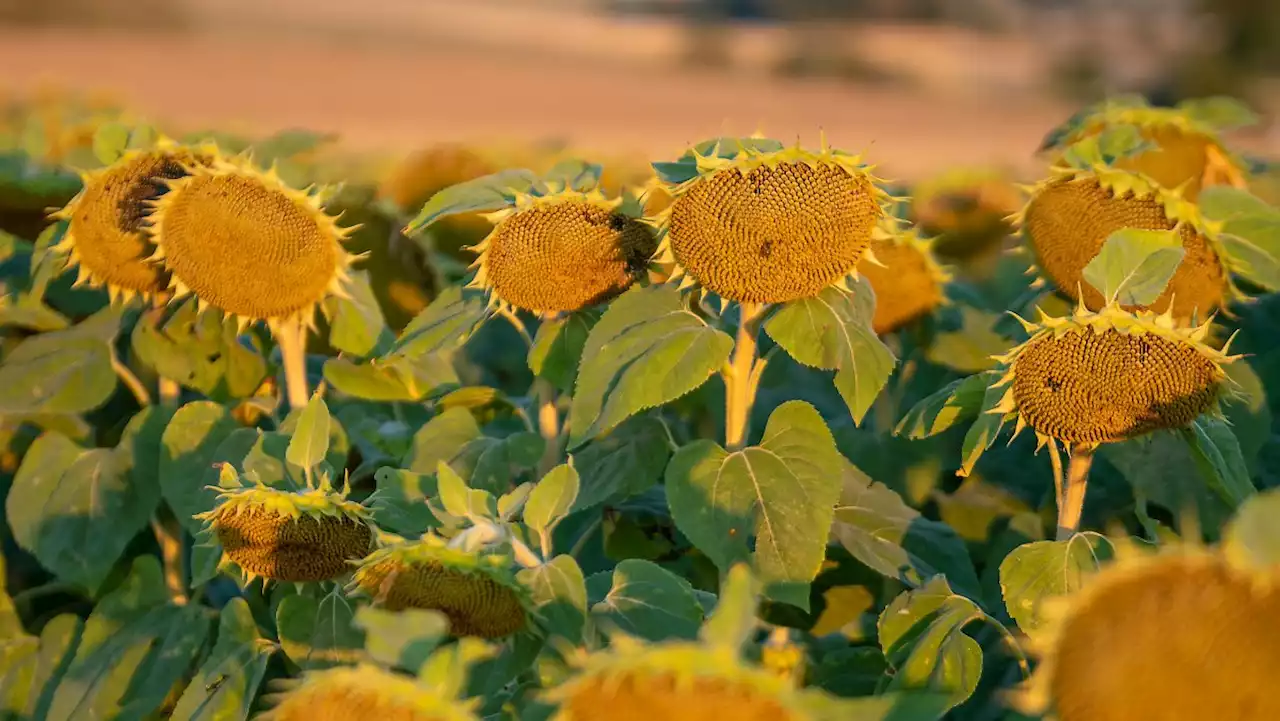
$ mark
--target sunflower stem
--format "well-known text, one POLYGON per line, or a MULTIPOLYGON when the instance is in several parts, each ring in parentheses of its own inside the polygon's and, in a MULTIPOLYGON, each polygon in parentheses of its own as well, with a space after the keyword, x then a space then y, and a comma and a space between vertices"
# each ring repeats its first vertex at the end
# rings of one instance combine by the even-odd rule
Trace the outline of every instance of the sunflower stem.
POLYGON ((181 388, 178 383, 168 378, 160 377, 158 380, 158 394, 161 404, 168 406, 174 406, 178 405, 181 393, 181 388))
POLYGON ((279 347, 284 371, 287 395, 291 408, 296 409, 305 408, 310 398, 306 373, 306 352, 305 348, 306 330, 302 323, 290 321, 272 327, 272 332, 279 347))
POLYGON ((1079 444, 1073 447, 1068 465, 1065 486, 1059 507, 1057 540, 1068 540, 1078 531, 1082 514, 1088 478, 1095 452, 1096 446, 1088 444, 1079 444))
POLYGON ((749 421, 759 377, 757 370, 757 339, 759 328, 758 322, 764 307, 760 304, 744 304, 740 305, 740 321, 730 365, 721 372, 726 388, 726 447, 730 452, 741 450, 746 443, 749 433, 749 421))
POLYGON ((146 407, 151 404, 150 394, 143 383, 137 377, 117 356, 114 348, 111 348, 110 353, 111 366, 120 380, 129 388, 140 406, 146 407))
POLYGON ((1062 508, 1064 503, 1063 492, 1064 477, 1061 456, 1056 441, 1050 441, 1049 446, 1055 493, 1054 498, 1055 508, 1062 508))
POLYGON ((163 509, 155 514, 151 521, 152 530, 160 547, 163 564, 165 584, 171 599, 176 605, 184 605, 189 601, 186 593, 185 572, 183 562, 183 547, 182 530, 171 513, 164 513, 163 509))

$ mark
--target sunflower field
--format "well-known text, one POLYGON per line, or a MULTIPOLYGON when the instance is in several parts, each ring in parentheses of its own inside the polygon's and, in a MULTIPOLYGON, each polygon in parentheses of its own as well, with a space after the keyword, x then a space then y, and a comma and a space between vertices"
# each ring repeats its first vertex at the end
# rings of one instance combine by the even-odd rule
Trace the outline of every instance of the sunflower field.
POLYGON ((0 569, 0 720, 531 721, 1017 721, 1275 721, 1280 715, 1280 569, 1280 448, 1272 381, 1280 376, 1280 170, 1231 146, 1228 132, 1257 121, 1250 109, 1223 97, 1160 108, 1123 96, 1085 108, 1045 135, 1039 178, 1016 178, 985 168, 954 169, 908 187, 826 139, 787 144, 762 136, 713 138, 663 158, 585 158, 569 147, 436 145, 394 157, 352 152, 332 137, 298 131, 254 138, 165 128, 102 100, 51 94, 0 107, 0 569))

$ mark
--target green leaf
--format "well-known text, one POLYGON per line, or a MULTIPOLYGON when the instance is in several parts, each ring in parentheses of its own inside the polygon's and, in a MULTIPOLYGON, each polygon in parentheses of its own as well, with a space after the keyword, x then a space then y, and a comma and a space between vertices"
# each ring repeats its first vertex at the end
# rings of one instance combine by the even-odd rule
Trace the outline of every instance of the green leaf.
POLYGON ((1222 548, 1227 557, 1243 566, 1270 572, 1280 563, 1280 524, 1274 522, 1280 512, 1280 490, 1270 489, 1250 498, 1240 506, 1235 516, 1226 526, 1222 541, 1222 548))
POLYGON ((981 408, 977 418, 967 431, 962 446, 962 464, 956 475, 963 477, 969 476, 979 457, 994 443, 1005 423, 1005 414, 991 412, 999 403, 1008 387, 988 387, 985 391, 981 408))
POLYGON ((85 587, 90 593, 96 593, 135 534, 145 527, 159 499, 156 487, 130 485, 127 474, 129 458, 110 449, 84 449, 60 434, 48 432, 41 435, 30 447, 15 477, 6 504, 6 511, 15 541, 61 578, 85 587))
POLYGON ((565 638, 574 645, 582 642, 587 615, 587 594, 584 575, 576 561, 569 555, 559 555, 536 568, 522 570, 517 574, 518 581, 529 589, 537 611, 544 618, 549 631, 565 638))
POLYGON ((538 533, 550 532, 570 511, 578 495, 580 484, 579 475, 572 464, 560 464, 549 471, 534 487, 526 503, 523 513, 524 523, 538 533))
POLYGON ((888 684, 888 690, 922 690, 949 694, 952 707, 966 701, 975 690, 981 673, 983 656, 979 644, 963 633, 963 626, 986 617, 973 602, 952 592, 945 579, 935 577, 918 590, 907 591, 896 597, 881 614, 878 625, 880 645, 894 673, 888 684))
POLYGON ((1240 101, 1226 96, 1214 96, 1212 97, 1187 99, 1178 104, 1178 108, 1194 122, 1205 124, 1220 132, 1233 130, 1253 125, 1259 122, 1259 116, 1240 101))
POLYGON ((1233 509, 1256 493, 1238 443, 1232 430, 1224 421, 1208 416, 1201 416, 1188 428, 1182 430, 1182 434, 1191 448, 1193 457, 1212 490, 1233 509))
POLYGON ((448 462, 451 467, 457 467, 457 461, 471 443, 482 439, 481 431, 473 415, 463 407, 447 410, 432 418, 413 435, 413 448, 403 462, 407 469, 419 473, 434 473, 440 461, 448 462))
POLYGON ((721 584, 721 592, 716 605, 699 631, 699 638, 709 645, 739 654, 758 626, 759 582, 746 564, 737 563, 727 571, 721 584))
POLYGON ((700 142, 687 151, 675 162, 657 162, 652 164, 659 178, 668 183, 681 183, 698 176, 698 168, 695 154, 703 156, 713 156, 731 160, 744 150, 755 150, 761 152, 774 152, 783 149, 783 145, 774 139, 746 137, 742 138, 724 136, 700 142))
POLYGON ((273 643, 261 637, 247 602, 238 597, 230 600, 222 609, 217 638, 213 649, 181 696, 171 718, 175 721, 223 721, 227 719, 246 719, 267 669, 267 665, 276 648, 273 643))
POLYGON ((925 351, 926 359, 931 363, 965 373, 975 373, 990 370, 995 364, 994 356, 1004 353, 1010 348, 1010 342, 994 328, 1005 317, 968 306, 961 306, 959 310, 961 317, 961 326, 958 330, 938 333, 925 351))
POLYGON ((39 335, 26 339, 6 355, 0 366, 0 415, 59 414, 78 414, 92 411, 106 402, 115 390, 117 380, 111 362, 110 341, 114 338, 120 319, 118 312, 104 312, 68 329, 39 335))
POLYGON ((145 617, 146 625, 142 632, 151 637, 150 649, 131 680, 118 718, 146 719, 162 707, 176 684, 184 680, 186 673, 209 640, 213 616, 198 604, 182 607, 166 606, 152 612, 145 617))
POLYGON ((224 318, 216 311, 198 312, 198 304, 192 299, 178 307, 168 319, 159 324, 144 316, 134 327, 131 336, 131 347, 135 357, 155 370, 157 374, 218 400, 247 397, 255 392, 267 374, 267 361, 257 344, 250 336, 240 336, 235 319, 224 318))
POLYGON ((1280 216, 1280 209, 1270 204, 1245 190, 1227 185, 1213 185, 1203 189, 1197 199, 1196 203, 1205 219, 1228 224, 1237 221, 1256 219, 1268 219, 1280 216))
POLYGON ((1189 445, 1181 434, 1160 432, 1149 434, 1117 443, 1104 444, 1098 448, 1099 455, 1118 470, 1131 485, 1140 521, 1146 510, 1145 503, 1155 503, 1177 516, 1190 508, 1197 508, 1201 526, 1216 532, 1229 517, 1232 509, 1210 490, 1193 456, 1189 445))
POLYGON ((534 374, 544 378, 563 393, 572 394, 581 357, 590 332, 598 320, 598 316, 590 311, 582 311, 543 321, 539 326, 528 355, 529 367, 534 374))
POLYGON ((388 667, 395 667, 416 674, 432 653, 449 636, 449 620, 442 612, 432 610, 409 608, 394 612, 368 606, 363 606, 356 610, 355 622, 365 633, 365 650, 376 661, 388 667))
POLYGON ((436 479, 439 492, 439 499, 445 511, 452 515, 465 518, 492 518, 497 514, 496 499, 487 491, 469 488, 464 480, 444 461, 440 461, 437 467, 436 479))
POLYGON ((544 174, 542 180, 547 182, 562 183, 569 189, 585 192, 594 188, 598 185, 603 169, 601 165, 587 162, 577 159, 569 158, 558 162, 544 174))
POLYGON ((1115 300, 1126 306, 1148 306, 1163 293, 1185 255, 1178 231, 1141 230, 1132 228, 1125 228, 1110 234, 1099 253, 1085 266, 1083 279, 1100 292, 1108 302, 1115 300))
POLYGON ((437 497, 438 491, 435 476, 384 467, 375 472, 376 495, 370 501, 376 523, 382 529, 408 537, 415 537, 436 526, 440 524, 426 504, 426 500, 437 497))
POLYGON ((673 638, 692 640, 696 637, 704 615, 688 581, 650 562, 637 559, 623 560, 614 570, 612 585, 606 597, 592 607, 591 613, 598 623, 611 624, 629 635, 655 642, 673 638))
POLYGON ((482 438, 473 447, 482 449, 470 474, 469 483, 474 488, 487 490, 495 494, 501 494, 511 489, 513 479, 525 470, 532 469, 539 461, 545 449, 545 442, 539 434, 521 431, 500 439, 482 438))
POLYGON ((93 153, 97 160, 105 166, 115 163, 124 153, 129 143, 130 128, 122 123, 116 122, 109 122, 100 126, 95 130, 92 140, 93 153))
POLYGON ((383 360, 391 360, 397 357, 407 357, 414 358, 446 351, 452 351, 463 345, 488 317, 487 303, 484 292, 453 286, 443 291, 406 326, 383 360))
POLYGON ((329 449, 331 417, 328 408, 323 399, 321 390, 317 389, 305 407, 301 411, 287 448, 286 457, 288 462, 307 471, 309 478, 311 469, 321 462, 329 449))
POLYGON ((318 600, 307 595, 291 595, 284 598, 277 607, 275 619, 281 646, 286 655, 303 671, 321 669, 356 663, 362 660, 365 639, 363 631, 355 625, 355 615, 351 605, 345 597, 331 592, 318 600))
POLYGON ((36 332, 46 332, 63 330, 69 326, 70 322, 65 316, 51 308, 38 298, 27 294, 8 297, 0 297, 0 327, 15 327, 36 332))
POLYGON ((331 309, 329 344, 339 351, 362 358, 383 353, 389 350, 394 341, 394 336, 388 328, 371 286, 368 271, 362 270, 352 273, 347 288, 352 298, 331 297, 327 302, 331 309))
POLYGON ((1021 630, 1033 638, 1046 627, 1046 622, 1042 614, 1041 603, 1046 599, 1068 595, 1083 587, 1090 576, 1112 557, 1112 544, 1101 534, 1086 532, 1061 541, 1038 541, 1021 545, 1006 556, 999 568, 1000 584, 1006 608, 1021 630))
POLYGON ((410 236, 419 234, 436 221, 450 215, 487 211, 494 211, 510 206, 517 194, 529 193, 538 181, 536 174, 526 169, 509 169, 454 185, 435 193, 403 231, 410 236))
POLYGON ((20 719, 45 719, 53 699, 53 695, 67 669, 73 660, 83 629, 83 620, 70 613, 59 615, 48 622, 41 631, 37 648, 31 649, 31 655, 19 661, 0 650, 0 671, 13 660, 13 664, 0 681, 0 717, 20 719))
POLYGON ((804 365, 820 369, 835 370, 835 385, 856 423, 860 424, 867 411, 890 377, 896 365, 896 358, 872 330, 871 322, 874 312, 874 303, 863 303, 858 296, 873 297, 868 290, 869 284, 863 277, 849 294, 837 288, 825 288, 819 295, 786 303, 764 323, 764 329, 793 359, 804 365))
POLYGON ((175 414, 162 435, 159 473, 162 495, 186 530, 195 534, 204 528, 203 523, 192 516, 211 510, 216 503, 217 493, 196 480, 202 478, 206 469, 210 468, 220 445, 240 426, 223 406, 209 401, 197 401, 183 406, 175 414))
POLYGON ((597 437, 574 454, 573 461, 581 480, 580 487, 574 506, 574 511, 581 511, 612 500, 620 500, 640 494, 657 484, 661 479, 672 453, 671 442, 662 420, 649 416, 635 416, 624 422, 608 433, 597 437))
POLYGON ((915 440, 928 438, 943 432, 959 423, 976 417, 981 410, 984 396, 989 385, 999 378, 999 372, 988 371, 954 381, 920 401, 905 414, 894 430, 894 434, 915 440))
POLYGON ((337 390, 350 396, 364 400, 384 402, 414 402, 441 394, 461 384, 451 361, 443 353, 412 358, 401 358, 388 362, 367 362, 358 364, 345 358, 327 358, 323 368, 324 379, 337 390))
POLYGON ((591 331, 587 340, 568 419, 570 429, 569 449, 574 450, 595 436, 605 433, 640 411, 665 404, 695 390, 724 365, 734 347, 733 339, 688 310, 678 290, 666 285, 632 288, 615 300, 591 331))
POLYGON ((854 558, 880 574, 899 580, 912 587, 919 587, 932 577, 943 575, 963 593, 976 598, 981 596, 981 587, 964 541, 946 524, 928 519, 906 504, 898 494, 883 484, 874 481, 850 462, 843 461, 843 489, 834 513, 832 534, 854 558))
POLYGON ((804 401, 790 401, 778 407, 768 419, 761 445, 730 453, 708 439, 695 441, 676 452, 666 470, 666 489, 671 513, 678 529, 723 571, 751 557, 762 581, 768 585, 766 592, 771 598, 808 610, 809 584, 821 569, 833 516, 833 509, 840 496, 840 475, 843 459, 818 411, 804 401), (755 536, 755 554, 749 552, 749 538, 755 536))
POLYGON ((1280 252, 1276 252, 1271 248, 1260 247, 1249 240, 1229 234, 1224 234, 1219 238, 1232 272, 1268 290, 1273 291, 1280 289, 1280 252))

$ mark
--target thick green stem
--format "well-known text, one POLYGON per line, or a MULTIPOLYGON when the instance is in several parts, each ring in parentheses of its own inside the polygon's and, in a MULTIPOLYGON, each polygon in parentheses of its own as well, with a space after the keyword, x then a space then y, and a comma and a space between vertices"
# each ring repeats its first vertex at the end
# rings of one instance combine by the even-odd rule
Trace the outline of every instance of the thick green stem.
POLYGON ((1095 445, 1079 444, 1073 448, 1067 470, 1065 486, 1062 495, 1062 501, 1059 507, 1057 536, 1057 540, 1065 540, 1070 538, 1078 531, 1084 504, 1088 478, 1096 449, 1095 445))
POLYGON ((1061 457, 1056 440, 1049 443, 1050 456, 1054 481, 1054 488, 1055 490, 1054 501, 1056 508, 1062 508, 1064 503, 1063 492, 1064 475, 1061 457))
POLYGON ((306 373, 306 353, 305 349, 306 329, 302 324, 294 321, 287 321, 273 326, 272 331, 280 350, 285 379, 287 395, 291 408, 298 409, 306 406, 310 398, 306 373))
POLYGON ((740 323, 733 352, 729 365, 721 372, 726 388, 726 448, 731 451, 741 450, 746 443, 749 433, 749 420, 759 376, 757 369, 757 337, 759 329, 758 319, 764 308, 759 304, 741 304, 740 323))

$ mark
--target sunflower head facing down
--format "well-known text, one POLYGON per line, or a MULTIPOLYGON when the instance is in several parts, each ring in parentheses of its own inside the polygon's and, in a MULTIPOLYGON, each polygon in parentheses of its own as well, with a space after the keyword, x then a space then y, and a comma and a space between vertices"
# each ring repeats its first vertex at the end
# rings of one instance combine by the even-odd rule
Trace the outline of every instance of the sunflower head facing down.
POLYGON ((1004 371, 988 392, 1001 391, 997 404, 988 412, 1006 417, 1016 416, 1017 432, 1030 426, 1041 445, 1060 442, 1068 446, 1117 442, 1160 430, 1185 428, 1203 414, 1220 415, 1220 400, 1231 389, 1223 365, 1236 359, 1201 342, 1210 329, 1209 322, 1198 328, 1179 328, 1169 314, 1131 313, 1113 304, 1096 313, 1079 306, 1071 317, 1053 318, 1043 314, 1039 323, 1021 322, 1032 337, 998 359, 1004 371))
POLYGON ((1008 218, 1023 204, 1018 188, 1004 172, 992 169, 956 169, 925 180, 912 188, 912 213, 921 232, 933 238, 934 253, 950 262, 963 263, 985 257, 999 250, 1013 230, 1008 218))
POLYGON ((677 266, 671 280, 679 280, 682 288, 699 286, 727 301, 749 304, 775 304, 815 296, 828 286, 843 286, 881 230, 890 199, 861 158, 823 145, 817 153, 797 147, 784 148, 773 140, 752 139, 714 141, 692 149, 679 161, 659 167, 672 203, 653 219, 662 237, 656 260, 677 266))
POLYGON ((350 588, 392 612, 411 607, 439 611, 448 618, 452 635, 496 639, 532 629, 534 619, 529 592, 516 578, 514 561, 510 554, 490 549, 469 550, 451 546, 442 538, 428 533, 418 540, 391 543, 363 559, 356 569, 350 588))
POLYGON ((274 704, 260 717, 265 721, 475 721, 479 718, 474 711, 477 700, 461 701, 410 677, 366 663, 350 667, 339 667, 305 673, 299 682, 286 684, 287 690, 268 700, 274 704))
POLYGON ((1082 280, 1085 267, 1094 259, 1112 233, 1127 228, 1146 230, 1176 230, 1183 244, 1184 256, 1164 292, 1144 309, 1161 313, 1170 309, 1181 323, 1208 316, 1240 295, 1229 275, 1228 262, 1215 224, 1206 221, 1195 204, 1188 201, 1176 190, 1168 190, 1149 177, 1082 154, 1065 164, 1056 166, 1051 175, 1032 188, 1031 198, 1015 218, 1042 279, 1050 281, 1059 292, 1095 311, 1107 303, 1100 293, 1082 280))
POLYGON ((313 325, 315 307, 331 294, 345 296, 349 268, 354 258, 342 245, 354 228, 343 228, 322 209, 322 195, 290 188, 273 169, 263 173, 245 155, 227 159, 220 158, 207 165, 186 167, 187 176, 169 182, 169 191, 154 202, 150 217, 157 249, 152 258, 163 261, 170 274, 169 287, 177 298, 195 294, 202 308, 213 307, 246 323, 263 319, 271 324, 298 321, 313 325))
POLYGON ((858 267, 858 272, 871 284, 876 300, 872 327, 876 334, 890 333, 929 313, 946 302, 944 288, 951 278, 934 257, 932 240, 922 238, 914 230, 892 234, 874 241, 858 267))
POLYGON ((1131 128, 1149 144, 1148 148, 1117 161, 1117 167, 1145 175, 1165 188, 1182 188, 1184 197, 1194 202, 1203 188, 1215 185, 1244 186, 1247 174, 1247 164, 1226 147, 1219 134, 1224 130, 1251 122, 1252 113, 1241 107, 1226 108, 1223 99, 1187 101, 1176 107, 1152 107, 1139 97, 1119 97, 1084 108, 1047 136, 1041 147, 1042 151, 1058 151, 1084 138, 1096 137, 1107 131, 1119 128, 1131 128), (1225 126, 1219 119, 1229 119, 1225 126))
POLYGON ((127 300, 135 296, 146 299, 159 298, 167 294, 170 278, 165 266, 149 260, 155 251, 148 222, 152 202, 168 192, 168 182, 190 175, 189 168, 206 166, 218 157, 217 148, 211 145, 187 146, 162 138, 153 148, 130 150, 109 166, 80 174, 83 188, 68 204, 50 217, 68 222, 66 235, 54 249, 66 257, 69 265, 78 266, 77 284, 106 288, 112 299, 127 300))
MULTIPOLYGON (((218 487, 219 501, 213 509, 194 517, 207 523, 207 529, 223 548, 221 567, 238 566, 246 585, 258 577, 268 581, 301 583, 332 580, 350 573, 350 560, 364 558, 374 549, 377 532, 368 508, 347 499, 347 487, 338 493, 325 481, 317 488, 294 492, 281 490, 259 483, 242 487, 238 482, 218 487)), ((229 468, 224 466, 224 478, 229 468)))
POLYGON ((1280 697, 1274 693, 1274 666, 1280 659, 1280 590, 1272 573, 1234 565, 1216 550, 1175 546, 1153 553, 1126 543, 1116 545, 1117 559, 1093 575, 1075 593, 1042 601, 1041 614, 1047 624, 1031 641, 1031 649, 1042 659, 1031 680, 1010 699, 1018 710, 1060 721, 1128 721, 1133 719, 1251 721, 1280 718, 1280 697))
POLYGON ((479 255, 472 267, 477 272, 469 286, 489 291, 491 305, 512 307, 539 313, 574 312, 606 301, 625 291, 646 272, 657 244, 651 228, 622 210, 623 197, 609 199, 596 187, 583 190, 548 183, 547 192, 516 193, 510 205, 485 216, 495 225, 489 235, 471 249, 479 255))

